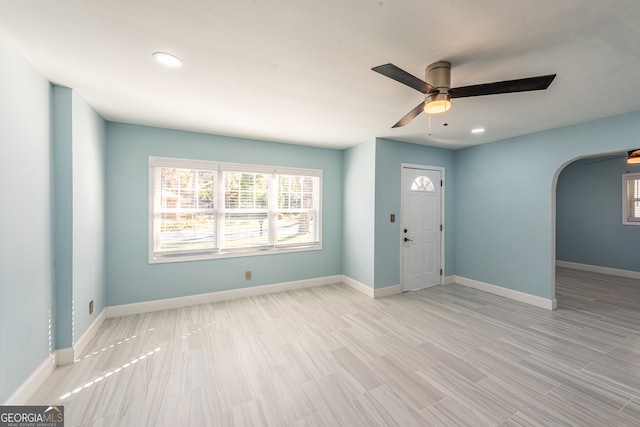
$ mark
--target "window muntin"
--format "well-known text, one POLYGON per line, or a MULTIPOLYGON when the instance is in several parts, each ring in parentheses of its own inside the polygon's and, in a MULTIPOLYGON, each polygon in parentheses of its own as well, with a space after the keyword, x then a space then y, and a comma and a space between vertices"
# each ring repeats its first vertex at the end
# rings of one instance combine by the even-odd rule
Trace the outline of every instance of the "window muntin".
POLYGON ((628 174, 623 175, 623 224, 632 225, 640 225, 640 173, 628 174))
POLYGON ((181 159, 150 157, 150 247, 149 259, 151 263, 278 252, 317 249, 321 248, 321 196, 322 174, 321 170, 284 168, 231 164, 181 159))

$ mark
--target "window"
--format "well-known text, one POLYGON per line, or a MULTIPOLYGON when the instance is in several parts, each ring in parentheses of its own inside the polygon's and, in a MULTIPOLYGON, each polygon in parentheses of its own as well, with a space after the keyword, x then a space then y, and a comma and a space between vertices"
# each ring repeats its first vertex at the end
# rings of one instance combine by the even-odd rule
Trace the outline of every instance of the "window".
POLYGON ((411 191, 419 191, 434 192, 435 190, 433 183, 427 176, 418 176, 414 181, 411 186, 411 191))
POLYGON ((627 174, 623 175, 623 224, 634 225, 640 225, 640 174, 636 173, 637 174, 627 174))
POLYGON ((167 262, 290 251, 321 249, 321 196, 322 170, 281 168, 180 159, 149 157, 150 219, 149 263, 167 262))

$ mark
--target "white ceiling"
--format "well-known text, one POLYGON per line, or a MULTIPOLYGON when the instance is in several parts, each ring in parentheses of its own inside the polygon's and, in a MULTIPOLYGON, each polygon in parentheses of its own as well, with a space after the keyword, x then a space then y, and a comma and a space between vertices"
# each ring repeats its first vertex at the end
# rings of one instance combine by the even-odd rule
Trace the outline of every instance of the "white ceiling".
POLYGON ((0 34, 50 81, 73 88, 108 120, 308 145, 345 148, 376 136, 454 149, 640 109, 640 1, 636 0, 326 0, 122 0, 100 1, 76 0, 0 0, 0 34), (370 68, 390 62, 423 79, 425 66, 440 59, 452 61, 452 87, 555 73, 557 77, 546 91, 454 99, 444 128, 441 116, 433 116, 430 137, 425 113, 404 128, 390 129, 393 124, 424 99, 422 94, 374 72, 370 68), (153 51, 171 51, 185 62, 180 70, 164 69, 151 59, 153 51), (470 129, 481 126, 487 129, 483 135, 471 135, 470 129))

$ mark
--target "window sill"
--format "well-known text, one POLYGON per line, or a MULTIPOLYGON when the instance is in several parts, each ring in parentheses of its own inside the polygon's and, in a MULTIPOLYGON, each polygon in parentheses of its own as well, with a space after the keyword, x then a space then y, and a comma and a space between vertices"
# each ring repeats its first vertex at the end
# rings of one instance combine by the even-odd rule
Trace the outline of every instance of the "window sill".
POLYGON ((291 253, 321 250, 322 248, 321 244, 317 244, 304 247, 289 248, 285 247, 277 248, 262 248, 258 250, 250 250, 224 251, 220 252, 216 251, 204 251, 182 254, 178 253, 168 254, 158 254, 152 253, 149 257, 148 264, 154 264, 184 262, 223 259, 241 257, 249 257, 265 255, 270 255, 291 253))

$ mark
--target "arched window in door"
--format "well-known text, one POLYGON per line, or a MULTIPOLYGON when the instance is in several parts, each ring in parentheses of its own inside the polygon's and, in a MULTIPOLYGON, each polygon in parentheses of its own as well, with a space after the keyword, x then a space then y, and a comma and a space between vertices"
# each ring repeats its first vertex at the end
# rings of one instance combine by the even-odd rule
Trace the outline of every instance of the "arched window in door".
POLYGON ((434 192, 435 190, 433 182, 426 176, 418 176, 413 182, 411 186, 411 191, 417 191, 434 192))

